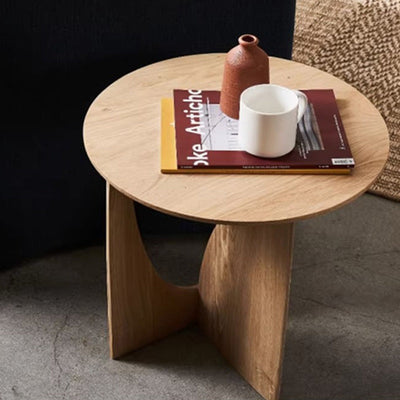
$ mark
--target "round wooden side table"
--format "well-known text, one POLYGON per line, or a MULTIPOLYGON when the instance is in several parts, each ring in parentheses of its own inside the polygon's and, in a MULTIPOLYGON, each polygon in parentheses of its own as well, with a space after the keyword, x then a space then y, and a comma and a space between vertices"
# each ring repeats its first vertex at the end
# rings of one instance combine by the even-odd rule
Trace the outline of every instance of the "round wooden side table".
POLYGON ((387 128, 377 109, 357 90, 331 75, 295 62, 271 57, 271 82, 298 89, 333 88, 356 165, 352 175, 214 175, 184 174, 164 175, 160 173, 160 98, 172 97, 172 89, 220 89, 225 54, 202 54, 171 59, 144 67, 124 76, 105 89, 95 100, 88 111, 84 124, 84 144, 91 162, 107 182, 107 265, 108 309, 111 357, 116 358, 180 329, 195 320, 216 345, 224 356, 261 395, 268 399, 278 399, 287 314, 293 242, 294 221, 325 213, 349 202, 365 192, 382 170, 388 155, 389 143, 387 128), (145 251, 137 225, 132 200, 157 210, 179 217, 216 224, 204 254, 198 285, 190 287, 177 287, 162 280, 155 271, 145 251))

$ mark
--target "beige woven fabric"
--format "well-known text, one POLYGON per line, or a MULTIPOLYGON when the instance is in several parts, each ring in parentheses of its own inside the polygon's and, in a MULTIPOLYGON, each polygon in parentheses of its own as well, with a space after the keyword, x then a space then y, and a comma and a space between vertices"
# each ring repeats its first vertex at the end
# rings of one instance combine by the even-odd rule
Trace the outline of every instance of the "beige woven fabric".
POLYGON ((297 0, 296 22, 294 40, 293 59, 328 72, 344 80, 358 89, 375 105, 384 117, 390 133, 390 156, 383 173, 369 191, 400 202, 400 0, 297 0))

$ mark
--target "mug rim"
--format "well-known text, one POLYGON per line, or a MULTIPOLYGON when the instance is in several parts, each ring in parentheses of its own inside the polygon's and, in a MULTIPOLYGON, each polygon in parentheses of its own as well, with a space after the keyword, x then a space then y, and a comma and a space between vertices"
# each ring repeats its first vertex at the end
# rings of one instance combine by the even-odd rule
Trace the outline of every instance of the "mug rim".
POLYGON ((298 97, 292 89, 280 85, 268 83, 269 84, 260 84, 251 86, 247 88, 241 93, 240 100, 240 107, 244 106, 247 110, 254 113, 258 115, 273 116, 279 116, 287 114, 294 111, 299 105, 299 101, 298 97), (284 91, 292 96, 296 99, 296 104, 292 107, 284 111, 278 112, 268 112, 258 111, 255 109, 250 107, 245 101, 244 96, 248 93, 255 89, 261 87, 272 87, 277 88, 284 91))

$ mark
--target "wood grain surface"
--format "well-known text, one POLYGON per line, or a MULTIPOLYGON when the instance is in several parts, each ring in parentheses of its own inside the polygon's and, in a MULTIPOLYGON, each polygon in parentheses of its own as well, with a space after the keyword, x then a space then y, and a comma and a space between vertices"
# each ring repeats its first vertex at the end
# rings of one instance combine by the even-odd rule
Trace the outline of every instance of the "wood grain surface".
POLYGON ((111 186, 107 184, 107 277, 110 354, 112 358, 117 358, 182 328, 195 319, 198 302, 198 292, 197 287, 178 287, 163 281, 156 273, 146 253, 137 224, 132 200, 120 193, 111 186))
POLYGON ((204 254, 198 286, 180 287, 165 282, 156 273, 144 247, 136 221, 133 201, 108 184, 107 189, 107 277, 110 356, 116 359, 182 328, 197 320, 205 333, 216 345, 223 355, 252 386, 268 400, 275 400, 279 398, 280 381, 289 293, 293 240, 293 224, 217 225, 210 238, 204 254))
POLYGON ((387 128, 381 116, 372 104, 354 88, 333 76, 313 68, 291 61, 271 57, 271 82, 297 89, 334 88, 346 132, 357 165, 351 176, 259 175, 164 175, 160 173, 160 105, 162 97, 171 97, 174 88, 220 89, 225 54, 203 54, 172 59, 150 65, 124 76, 105 89, 95 100, 88 111, 84 124, 84 143, 90 160, 101 175, 117 189, 129 197, 150 207, 170 214, 204 222, 225 223, 243 223, 288 222, 324 213, 350 201, 365 191, 381 172, 388 155, 389 144, 387 128))
POLYGON ((268 400, 279 399, 280 378, 288 304, 293 242, 293 223, 284 224, 254 225, 250 226, 218 225, 214 230, 206 249, 201 271, 199 285, 200 298, 199 317, 200 326, 214 342, 224 356, 249 383, 268 400))

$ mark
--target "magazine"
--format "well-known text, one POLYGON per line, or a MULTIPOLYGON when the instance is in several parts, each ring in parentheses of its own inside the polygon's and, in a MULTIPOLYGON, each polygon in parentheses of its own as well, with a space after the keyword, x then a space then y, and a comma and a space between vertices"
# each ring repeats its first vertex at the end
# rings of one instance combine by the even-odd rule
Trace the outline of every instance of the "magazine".
POLYGON ((303 90, 309 100, 305 114, 298 124, 296 146, 290 153, 278 158, 262 158, 251 155, 242 150, 238 143, 238 120, 232 119, 223 114, 219 106, 220 91, 205 90, 175 90, 173 99, 162 99, 162 117, 161 172, 166 173, 315 173, 340 174, 349 173, 354 166, 354 162, 337 106, 333 90, 327 89, 303 90))

